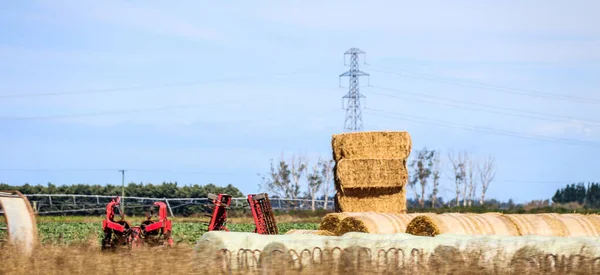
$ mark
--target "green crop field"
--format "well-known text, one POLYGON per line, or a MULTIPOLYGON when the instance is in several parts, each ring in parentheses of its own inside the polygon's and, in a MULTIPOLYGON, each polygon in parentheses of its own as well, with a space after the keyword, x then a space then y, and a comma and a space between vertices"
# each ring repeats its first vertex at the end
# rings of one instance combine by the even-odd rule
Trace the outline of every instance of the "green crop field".
MULTIPOLYGON (((100 243, 102 236, 102 226, 101 221, 73 222, 59 222, 50 221, 46 222, 38 222, 38 227, 40 242, 48 244, 66 244, 83 243, 97 239, 100 243)), ((176 243, 194 244, 206 230, 207 226, 200 222, 173 222, 173 238, 176 243)), ((288 222, 278 223, 279 234, 283 234, 292 229, 318 229, 319 223, 288 222)), ((232 223, 227 225, 230 231, 235 232, 252 232, 254 229, 254 224, 248 223, 232 223)), ((0 231, 0 238, 3 237, 4 231, 0 231)), ((7 225, 3 223, 0 223, 0 228, 7 225)), ((74 220, 82 220, 77 218, 74 220)), ((132 224, 137 224, 133 221, 132 224)))

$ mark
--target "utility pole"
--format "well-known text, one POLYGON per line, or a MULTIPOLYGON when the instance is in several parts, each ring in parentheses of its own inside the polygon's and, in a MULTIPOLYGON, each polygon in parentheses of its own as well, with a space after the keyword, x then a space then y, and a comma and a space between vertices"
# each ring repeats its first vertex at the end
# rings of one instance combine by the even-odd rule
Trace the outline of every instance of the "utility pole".
POLYGON ((124 186, 125 180, 125 170, 119 170, 120 173, 121 171, 122 177, 122 187, 121 204, 121 214, 123 215, 125 213, 124 210, 124 204, 125 188, 125 184, 124 186))
POLYGON ((346 116, 344 126, 344 131, 348 132, 355 131, 361 131, 363 127, 362 122, 362 116, 360 100, 366 97, 359 92, 359 76, 369 76, 369 74, 359 70, 359 64, 358 62, 360 54, 364 54, 366 53, 358 48, 351 48, 344 53, 344 63, 346 66, 346 55, 350 55, 350 69, 339 76, 340 80, 340 87, 341 85, 341 77, 348 76, 349 78, 349 92, 343 97, 343 101, 346 100, 348 105, 343 109, 346 109, 346 116))

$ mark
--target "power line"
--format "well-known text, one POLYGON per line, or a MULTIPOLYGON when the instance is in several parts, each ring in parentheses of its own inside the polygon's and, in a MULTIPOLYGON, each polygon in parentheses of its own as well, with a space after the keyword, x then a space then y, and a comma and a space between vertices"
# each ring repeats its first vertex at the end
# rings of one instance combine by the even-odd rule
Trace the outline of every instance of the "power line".
POLYGON ((377 66, 368 65, 371 70, 383 73, 391 74, 410 77, 417 78, 439 82, 452 84, 476 88, 508 93, 548 99, 572 101, 573 102, 591 104, 600 104, 600 99, 589 98, 558 94, 536 91, 518 88, 514 88, 495 85, 455 78, 448 78, 430 74, 418 73, 400 69, 395 69, 395 70, 377 66))
MULTIPOLYGON (((0 172, 65 172, 111 172, 118 171, 121 169, 111 168, 0 168, 0 172)), ((228 176, 245 175, 249 175, 252 173, 221 173, 217 172, 195 171, 177 171, 173 170, 151 169, 126 169, 127 172, 157 173, 174 174, 189 174, 212 175, 221 175, 228 176)), ((256 175, 253 172, 252 175, 256 175)))
MULTIPOLYGON (((0 95, 0 99, 18 98, 51 96, 72 95, 88 94, 112 92, 123 91, 130 91, 151 89, 160 88, 169 88, 190 86, 207 85, 217 83, 225 83, 251 79, 250 80, 263 76, 246 76, 244 77, 224 78, 202 81, 196 81, 173 83, 145 85, 140 85, 124 87, 120 87, 100 89, 93 89, 74 91, 52 92, 31 93, 25 94, 16 94, 0 95)), ((309 71, 312 71, 307 68, 303 68, 289 73, 273 74, 276 77, 293 75, 309 71)))
POLYGON ((235 103, 244 103, 249 101, 247 100, 228 100, 224 101, 209 103, 202 103, 194 104, 178 105, 159 107, 140 108, 132 109, 127 109, 108 111, 90 113, 76 114, 70 114, 52 115, 42 116, 20 117, 0 117, 0 120, 30 120, 53 119, 67 118, 88 117, 121 114, 139 113, 148 112, 152 112, 169 110, 193 108, 211 105, 217 105, 235 103))
POLYGON ((424 98, 428 98, 442 100, 442 102, 438 102, 399 96, 370 91, 369 93, 388 97, 405 99, 446 106, 464 109, 486 112, 513 116, 530 118, 549 121, 573 122, 573 120, 590 125, 600 127, 600 121, 594 120, 584 119, 539 112, 532 111, 498 106, 486 104, 482 104, 471 102, 436 96, 420 94, 418 93, 395 89, 376 86, 370 86, 373 88, 401 93, 424 98), (499 111, 489 110, 477 107, 483 107, 507 111, 499 111), (509 113, 511 112, 520 112, 525 114, 509 113), (469 106, 462 106, 456 104, 463 104, 469 106))
POLYGON ((486 127, 478 127, 445 121, 432 119, 423 117, 380 110, 367 108, 367 111, 372 111, 372 115, 391 118, 393 119, 410 121, 441 126, 466 130, 486 133, 490 134, 508 136, 522 138, 526 139, 541 140, 573 145, 583 146, 596 148, 600 147, 600 143, 568 139, 547 136, 534 134, 524 134, 516 132, 486 127))

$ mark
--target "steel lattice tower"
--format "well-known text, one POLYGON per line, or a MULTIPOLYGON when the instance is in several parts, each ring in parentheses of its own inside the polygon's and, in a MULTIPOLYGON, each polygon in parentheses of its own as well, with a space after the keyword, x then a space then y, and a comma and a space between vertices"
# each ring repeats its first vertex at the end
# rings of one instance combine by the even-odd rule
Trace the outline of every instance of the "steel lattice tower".
POLYGON ((348 132, 355 131, 362 131, 363 126, 362 123, 362 114, 360 100, 366 97, 359 92, 359 76, 369 76, 369 74, 359 70, 359 55, 366 53, 357 48, 352 48, 344 53, 344 62, 346 66, 346 55, 350 55, 350 69, 339 76, 340 80, 340 87, 341 85, 341 78, 345 76, 349 76, 349 92, 344 96, 342 100, 347 102, 347 106, 343 107, 346 111, 346 114, 344 126, 344 131, 348 132))

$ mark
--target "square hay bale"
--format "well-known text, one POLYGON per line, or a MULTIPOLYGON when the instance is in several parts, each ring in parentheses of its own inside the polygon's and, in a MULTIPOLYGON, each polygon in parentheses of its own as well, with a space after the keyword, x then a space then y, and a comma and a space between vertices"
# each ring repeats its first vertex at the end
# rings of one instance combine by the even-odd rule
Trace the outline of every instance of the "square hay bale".
POLYGON ((402 159, 341 159, 335 166, 335 178, 336 182, 335 186, 340 190, 347 188, 387 188, 404 187, 408 181, 408 171, 406 165, 406 160, 402 159))
POLYGON ((393 188, 380 188, 358 189, 344 189, 343 192, 337 192, 336 197, 337 209, 342 212, 365 212, 388 213, 406 213, 406 189, 402 187, 397 187, 393 188))
POLYGON ((405 131, 383 131, 381 132, 360 132, 337 134, 332 136, 332 141, 333 157, 336 162, 342 159, 381 158, 388 159, 392 158, 405 159, 409 157, 412 147, 412 142, 409 133, 405 131))

